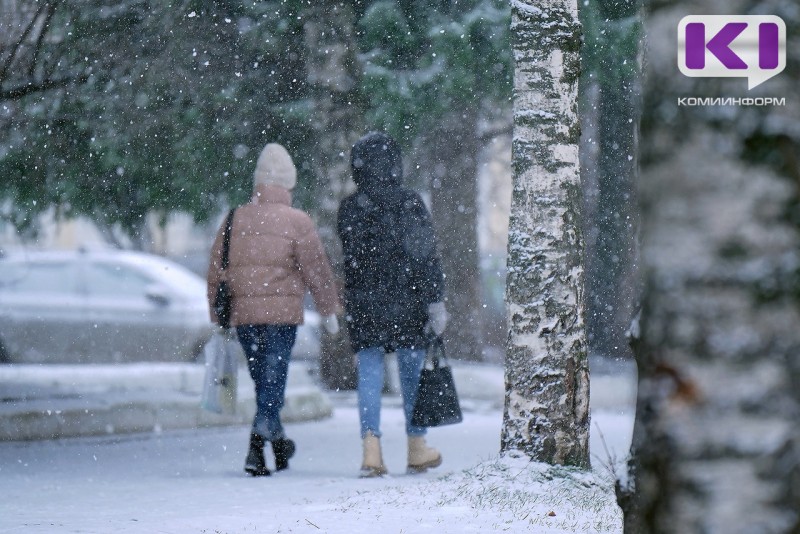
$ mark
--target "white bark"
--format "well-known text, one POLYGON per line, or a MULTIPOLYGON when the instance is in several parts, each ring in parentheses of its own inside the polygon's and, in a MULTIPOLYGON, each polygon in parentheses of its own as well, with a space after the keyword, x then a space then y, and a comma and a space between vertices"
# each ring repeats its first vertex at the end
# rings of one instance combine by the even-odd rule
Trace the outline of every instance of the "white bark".
MULTIPOLYGON (((783 127, 800 115, 798 101, 787 97, 796 91, 800 70, 789 68, 758 90, 787 96, 785 106, 686 108, 677 105, 677 98, 690 95, 753 97, 743 79, 724 84, 714 79, 676 77, 666 72, 675 65, 675 28, 690 4, 686 1, 651 14, 648 20, 648 68, 641 149, 646 156, 641 179, 642 217, 642 261, 646 284, 639 339, 635 347, 639 376, 638 402, 634 434, 633 491, 622 500, 626 533, 769 533, 800 532, 800 303, 798 297, 800 229, 796 215, 799 203, 797 164, 774 165, 774 155, 754 167, 740 158, 748 145, 767 151, 789 146, 796 155, 799 137, 783 127), (749 137, 760 131, 766 138, 749 137)), ((726 4, 729 13, 750 13, 755 2, 734 0, 726 4)), ((690 3, 695 12, 713 12, 719 3, 707 0, 690 3)), ((785 10, 787 26, 799 17, 785 10)))
POLYGON ((540 2, 513 0, 511 4, 515 63, 513 160, 514 180, 509 236, 507 308, 510 329, 506 365, 506 398, 501 447, 504 452, 519 450, 536 460, 557 464, 588 466, 589 382, 583 311, 583 246, 580 224, 581 195, 578 150, 579 129, 577 111, 580 35, 576 0, 552 0, 540 2))
POLYGON ((797 193, 790 182, 781 180, 763 170, 743 168, 734 162, 706 158, 716 140, 710 137, 696 137, 666 164, 648 170, 643 176, 646 211, 645 244, 643 251, 648 278, 646 305, 642 320, 642 347, 636 352, 640 370, 635 447, 639 467, 636 472, 637 519, 626 524, 627 532, 794 532, 798 522, 796 489, 791 490, 793 478, 797 476, 797 399, 793 374, 800 345, 800 312, 789 291, 798 265, 798 233, 782 220, 782 206, 797 193))

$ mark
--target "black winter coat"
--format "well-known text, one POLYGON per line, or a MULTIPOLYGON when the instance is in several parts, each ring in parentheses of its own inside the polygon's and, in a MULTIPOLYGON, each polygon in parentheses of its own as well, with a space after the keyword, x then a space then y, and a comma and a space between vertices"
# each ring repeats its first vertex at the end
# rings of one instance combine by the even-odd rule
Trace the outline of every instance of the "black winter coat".
POLYGON ((443 297, 443 276, 437 252, 431 218, 420 196, 415 192, 399 185, 399 171, 391 178, 376 179, 368 174, 354 172, 354 178, 360 189, 342 201, 338 215, 338 232, 343 248, 345 290, 344 301, 349 334, 354 351, 381 346, 390 351, 400 348, 419 348, 425 346, 424 328, 428 318, 427 306, 431 303, 441 301, 443 297))

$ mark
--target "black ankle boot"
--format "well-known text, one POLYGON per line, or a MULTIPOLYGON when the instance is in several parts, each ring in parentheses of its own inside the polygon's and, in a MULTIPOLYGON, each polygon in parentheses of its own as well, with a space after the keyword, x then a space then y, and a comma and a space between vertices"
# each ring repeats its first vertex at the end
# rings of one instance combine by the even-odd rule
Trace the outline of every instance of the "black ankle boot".
POLYGON ((253 433, 250 437, 249 449, 244 469, 247 473, 253 476, 268 476, 271 474, 266 466, 264 454, 265 439, 260 435, 253 433))
POLYGON ((294 455, 296 449, 295 444, 292 440, 285 438, 280 438, 272 441, 272 447, 275 458, 276 466, 276 470, 280 471, 288 468, 289 466, 288 460, 294 455))

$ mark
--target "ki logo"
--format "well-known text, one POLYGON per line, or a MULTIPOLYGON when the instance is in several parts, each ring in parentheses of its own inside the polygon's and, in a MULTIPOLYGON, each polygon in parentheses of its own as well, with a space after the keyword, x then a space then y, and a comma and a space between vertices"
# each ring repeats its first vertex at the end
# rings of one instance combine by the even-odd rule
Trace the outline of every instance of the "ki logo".
POLYGON ((783 71, 786 65, 786 26, 783 20, 777 16, 767 15, 693 15, 682 18, 678 26, 678 65, 681 72, 688 77, 747 77, 748 89, 752 89, 783 71))

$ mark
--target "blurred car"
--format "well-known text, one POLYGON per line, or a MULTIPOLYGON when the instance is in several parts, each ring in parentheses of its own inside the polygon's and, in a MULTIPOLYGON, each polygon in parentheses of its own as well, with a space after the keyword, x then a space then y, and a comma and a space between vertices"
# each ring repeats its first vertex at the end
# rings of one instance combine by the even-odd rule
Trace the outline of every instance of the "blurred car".
MULTIPOLYGON (((133 251, 102 250, 98 251, 16 251, 0 255, 0 361, 15 363, 103 363, 153 361, 193 361, 202 355, 202 348, 214 329, 209 319, 205 280, 181 265, 161 257, 133 251)), ((306 325, 300 328, 294 353, 299 356, 319 351, 319 316, 309 310, 306 314, 306 325)))

